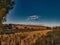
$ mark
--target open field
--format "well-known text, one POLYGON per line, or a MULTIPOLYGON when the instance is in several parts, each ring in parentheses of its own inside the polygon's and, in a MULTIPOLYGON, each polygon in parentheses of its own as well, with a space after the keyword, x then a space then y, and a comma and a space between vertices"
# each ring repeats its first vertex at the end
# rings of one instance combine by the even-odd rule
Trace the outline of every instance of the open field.
POLYGON ((4 30, 4 32, 0 34, 0 45, 60 45, 60 31, 56 30, 51 30, 45 29, 47 30, 43 30, 39 29, 41 30, 37 29, 32 29, 24 28, 26 29, 22 29, 8 30, 4 30))
POLYGON ((44 30, 42 31, 34 31, 30 32, 32 31, 26 32, 20 32, 12 34, 4 34, 0 35, 0 40, 1 38, 0 42, 1 40, 1 45, 3 45, 7 44, 8 45, 8 44, 12 45, 13 44, 14 45, 18 45, 16 43, 18 42, 19 45, 23 45, 26 44, 27 45, 31 45, 35 44, 39 37, 41 40, 42 37, 40 36, 44 36, 48 33, 46 32, 50 32, 52 30, 44 30), (12 42, 10 42, 11 39, 12 42), (14 40, 14 41, 13 42, 13 40, 14 40), (8 43, 7 42, 8 40, 8 43), (25 44, 23 44, 23 43, 24 43, 25 44))

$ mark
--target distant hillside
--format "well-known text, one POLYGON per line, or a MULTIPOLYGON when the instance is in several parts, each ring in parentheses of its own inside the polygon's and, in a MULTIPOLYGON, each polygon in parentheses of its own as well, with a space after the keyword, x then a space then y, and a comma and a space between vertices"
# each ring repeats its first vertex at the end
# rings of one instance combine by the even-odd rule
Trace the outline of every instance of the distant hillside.
POLYGON ((2 24, 4 25, 4 29, 5 28, 11 29, 9 28, 14 29, 33 29, 42 30, 51 29, 51 27, 44 26, 40 25, 30 25, 18 24, 2 24))

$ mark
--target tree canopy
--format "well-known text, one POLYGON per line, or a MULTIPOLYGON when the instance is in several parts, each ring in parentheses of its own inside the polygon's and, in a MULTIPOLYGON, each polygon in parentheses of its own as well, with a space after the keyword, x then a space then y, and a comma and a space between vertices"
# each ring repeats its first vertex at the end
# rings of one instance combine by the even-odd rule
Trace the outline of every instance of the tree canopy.
POLYGON ((0 0, 0 18, 6 16, 6 15, 9 11, 9 10, 13 9, 14 1, 12 0, 0 0))

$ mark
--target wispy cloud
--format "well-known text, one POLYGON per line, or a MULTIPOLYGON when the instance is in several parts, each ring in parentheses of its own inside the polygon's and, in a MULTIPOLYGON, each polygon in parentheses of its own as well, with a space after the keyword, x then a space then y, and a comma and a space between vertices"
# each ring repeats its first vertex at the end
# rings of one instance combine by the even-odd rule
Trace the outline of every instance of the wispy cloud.
POLYGON ((35 21, 39 19, 39 16, 35 15, 31 15, 33 16, 30 16, 26 19, 29 21, 35 21))

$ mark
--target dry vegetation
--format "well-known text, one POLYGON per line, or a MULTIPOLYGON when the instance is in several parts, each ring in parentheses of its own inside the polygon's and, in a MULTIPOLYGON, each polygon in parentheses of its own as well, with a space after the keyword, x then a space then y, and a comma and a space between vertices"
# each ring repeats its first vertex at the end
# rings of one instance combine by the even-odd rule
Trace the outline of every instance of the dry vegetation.
POLYGON ((8 44, 13 45, 11 44, 16 45, 34 45, 40 37, 40 39, 44 39, 43 38, 42 36, 46 36, 47 32, 50 32, 52 30, 45 30, 43 31, 38 31, 26 32, 20 32, 12 34, 4 34, 0 35, 0 40, 1 38, 0 42, 1 40, 0 44, 3 45, 10 45, 8 44))

